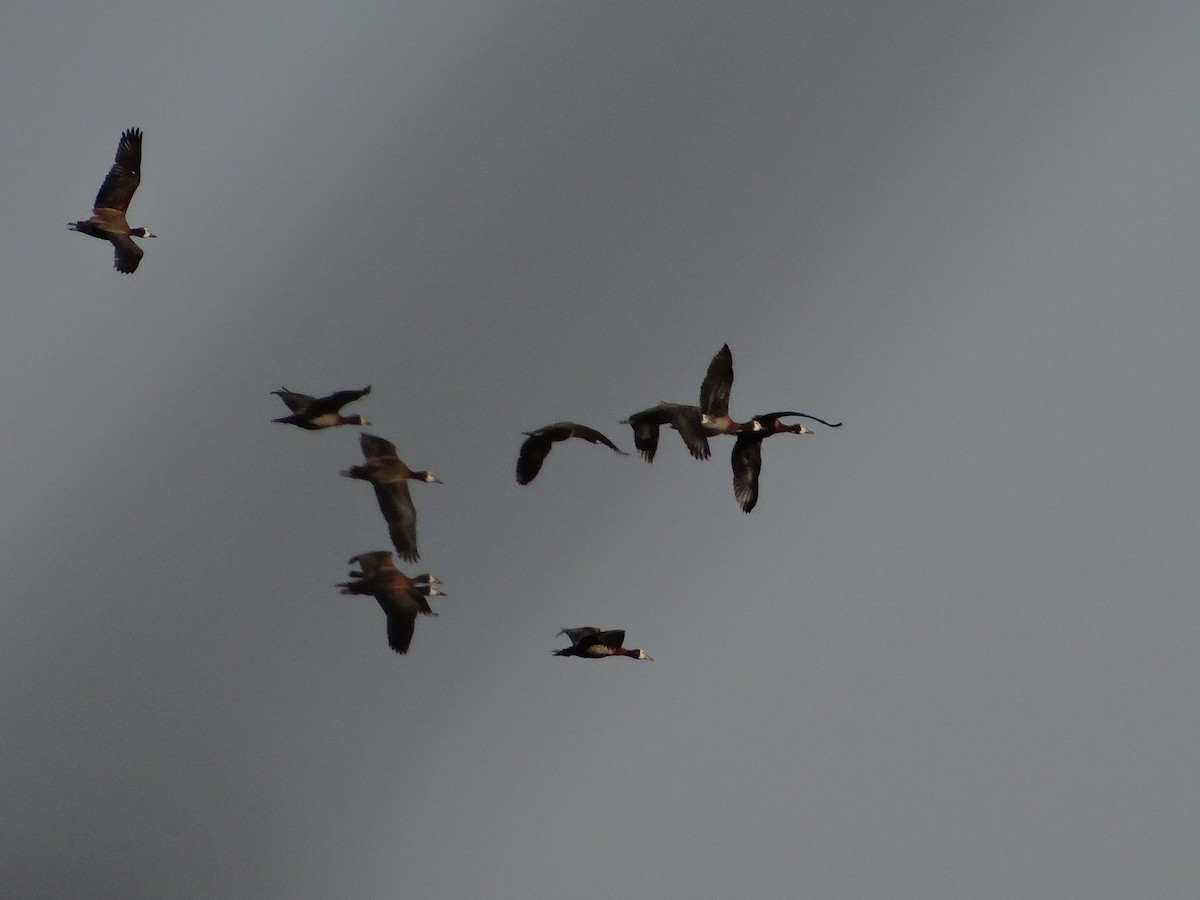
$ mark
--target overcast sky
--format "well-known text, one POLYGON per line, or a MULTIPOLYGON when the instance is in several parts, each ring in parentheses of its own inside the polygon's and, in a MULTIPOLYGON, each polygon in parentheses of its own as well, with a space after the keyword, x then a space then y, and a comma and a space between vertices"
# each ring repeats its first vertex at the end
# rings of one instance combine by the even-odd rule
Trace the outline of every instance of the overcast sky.
POLYGON ((326 898, 975 900, 1193 898, 1200 879, 1200 603, 1200 478, 1196 471, 1200 378, 1200 8, 1193 2, 532 2, 118 3, 18 5, 4 14, 0 68, 4 199, 0 347, 0 885, 20 898, 326 898), (360 458, 355 427, 312 433, 276 424, 279 385, 311 393, 374 385, 357 407, 409 464, 446 482, 413 485, 423 560, 448 590, 403 657, 390 652, 376 603, 336 592, 352 554, 389 545, 370 487, 337 475, 360 458), (694 402, 708 360, 727 341, 734 355, 733 417, 793 408, 847 424, 765 443, 761 502, 748 517, 733 502, 726 437, 701 464, 668 432, 653 466, 578 441, 556 446, 534 484, 519 488, 512 473, 523 430, 574 418, 633 450, 625 416, 660 400, 694 402), (125 127, 145 130, 143 180, 128 218, 157 232, 134 276, 113 272, 109 245, 65 229, 87 213, 125 127), (655 661, 557 659, 561 627, 620 628, 655 661))

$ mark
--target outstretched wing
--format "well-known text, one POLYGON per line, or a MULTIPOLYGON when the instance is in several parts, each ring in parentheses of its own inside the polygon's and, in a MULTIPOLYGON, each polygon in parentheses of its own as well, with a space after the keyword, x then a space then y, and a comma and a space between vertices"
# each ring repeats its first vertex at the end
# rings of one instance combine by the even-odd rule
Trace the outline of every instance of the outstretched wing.
POLYGON ((397 552, 403 559, 412 562, 419 560, 416 533, 416 513, 406 482, 373 485, 380 509, 387 524, 390 537, 397 552))
POLYGON ((323 414, 339 412, 342 407, 370 393, 372 387, 368 386, 361 390, 345 390, 337 391, 325 397, 313 400, 308 410, 309 414, 315 417, 323 414))
POLYGON ((566 635, 573 645, 579 644, 582 638, 600 633, 600 628, 592 626, 583 626, 585 627, 568 628, 562 629, 558 634, 566 635))
POLYGON ((516 479, 519 484, 524 485, 529 484, 536 476, 540 470, 546 457, 550 451, 552 444, 552 440, 540 432, 533 432, 521 446, 516 466, 516 479))
POLYGON ((631 415, 625 422, 632 427, 635 447, 642 458, 648 463, 653 463, 658 444, 660 424, 657 420, 642 413, 631 415))
POLYGON ((280 390, 272 391, 271 393, 280 397, 291 412, 299 414, 306 412, 314 401, 316 399, 309 395, 290 391, 282 386, 280 390))
POLYGON ((108 209, 117 210, 124 214, 140 182, 140 171, 142 148, 142 133, 140 129, 130 128, 122 134, 115 157, 115 162, 106 177, 97 195, 94 205, 95 210, 108 209))
POLYGON ((734 376, 732 364, 732 355, 729 347, 726 343, 711 361, 700 390, 700 408, 703 412, 715 417, 727 416, 730 394, 734 376))
POLYGON ((571 431, 571 435, 594 444, 599 443, 608 447, 617 453, 623 455, 629 455, 626 451, 622 451, 610 440, 604 435, 598 431, 589 427, 577 424, 574 424, 571 431))
POLYGON ((742 510, 747 513, 751 512, 757 502, 759 477, 761 470, 761 455, 762 441, 760 436, 744 432, 737 437, 731 455, 731 464, 735 497, 742 510))
POLYGON ((363 432, 360 436, 360 447, 364 457, 368 459, 381 458, 397 458, 396 446, 383 438, 363 432))
POLYGON ((135 272, 144 254, 142 250, 127 234, 113 234, 109 238, 114 247, 114 266, 117 271, 127 274, 135 272))
POLYGON ((671 424, 679 433, 692 456, 699 460, 705 460, 709 458, 710 452, 709 444, 701 426, 700 412, 699 408, 683 405, 671 405, 668 409, 671 424))
POLYGON ((382 550, 360 553, 349 560, 349 564, 356 564, 361 568, 359 572, 351 571, 350 577, 370 579, 387 570, 395 571, 396 567, 392 558, 392 551, 382 550))
POLYGON ((390 605, 386 605, 381 600, 380 604, 386 614, 387 624, 387 635, 389 646, 397 653, 404 654, 409 649, 415 628, 416 610, 408 608, 400 608, 390 605))

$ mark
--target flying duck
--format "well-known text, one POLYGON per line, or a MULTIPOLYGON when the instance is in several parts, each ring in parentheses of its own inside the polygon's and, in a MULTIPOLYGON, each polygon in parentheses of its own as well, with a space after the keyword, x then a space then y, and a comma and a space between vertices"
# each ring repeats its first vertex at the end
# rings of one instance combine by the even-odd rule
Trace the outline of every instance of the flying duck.
POLYGON ((709 459, 710 453, 707 438, 718 434, 737 434, 744 426, 728 416, 729 399, 734 376, 730 348, 726 343, 711 360, 701 386, 699 406, 662 402, 655 406, 634 414, 619 424, 629 424, 633 427, 635 445, 640 455, 648 462, 652 462, 657 448, 660 426, 667 425, 678 431, 692 456, 699 460, 709 459))
POLYGON ((144 227, 130 228, 126 220, 126 210, 140 182, 141 172, 142 132, 137 128, 129 128, 121 135, 114 164, 107 175, 96 197, 91 219, 68 223, 69 229, 111 242, 114 247, 114 266, 120 273, 134 273, 142 259, 143 251, 130 237, 153 238, 157 236, 144 227))
POLYGON ((572 642, 572 646, 553 651, 553 655, 562 656, 572 656, 595 659, 613 656, 626 656, 630 658, 652 660, 642 649, 627 649, 622 646, 626 633, 622 630, 603 631, 593 626, 577 627, 560 630, 559 634, 565 634, 572 642))
POLYGON ((272 420, 278 423, 292 424, 307 430, 319 430, 340 425, 368 426, 372 424, 359 414, 344 416, 339 413, 342 407, 370 393, 371 387, 369 385, 360 390, 342 390, 321 398, 316 398, 309 395, 293 392, 285 388, 270 392, 280 397, 293 414, 272 420))
POLYGON ((367 481, 373 485, 380 509, 388 525, 389 534, 396 550, 403 559, 415 563, 419 558, 416 536, 416 513, 407 484, 408 480, 442 483, 432 472, 411 470, 398 458, 394 444, 374 435, 361 433, 360 444, 366 463, 341 471, 342 476, 367 481))
POLYGON ((812 434, 802 423, 788 424, 779 421, 782 417, 791 416, 812 419, 832 428, 841 427, 842 423, 829 423, 822 419, 797 412, 775 412, 754 417, 737 436, 731 455, 735 499, 745 513, 750 513, 757 503, 761 468, 761 449, 763 440, 772 435, 780 433, 812 434))
POLYGON ((408 650, 413 636, 417 614, 436 615, 427 602, 428 596, 445 596, 436 586, 440 581, 428 573, 410 578, 395 567, 390 551, 375 551, 352 557, 349 563, 359 565, 360 569, 351 571, 350 576, 359 580, 337 584, 343 594, 371 595, 375 598, 386 616, 388 644, 396 652, 404 655, 408 650))
POLYGON ((529 484, 539 472, 554 442, 564 441, 573 437, 579 438, 594 444, 600 442, 620 455, 629 455, 624 451, 620 450, 605 436, 597 430, 576 423, 564 421, 555 423, 530 432, 524 432, 528 437, 521 446, 516 467, 516 481, 523 486, 529 484))

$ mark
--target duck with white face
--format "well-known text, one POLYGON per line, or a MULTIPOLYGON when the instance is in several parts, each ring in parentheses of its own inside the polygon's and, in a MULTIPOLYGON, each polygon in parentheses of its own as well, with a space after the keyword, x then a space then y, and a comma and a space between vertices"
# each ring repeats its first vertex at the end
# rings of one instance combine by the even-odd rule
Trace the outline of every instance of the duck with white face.
POLYGON ((774 434, 786 433, 799 434, 813 434, 811 430, 799 423, 784 423, 779 420, 785 417, 800 417, 814 420, 833 428, 841 427, 842 423, 830 423, 816 417, 796 412, 786 411, 755 416, 738 434, 731 456, 731 465, 735 498, 742 510, 747 513, 751 512, 757 504, 759 491, 759 478, 761 471, 761 449, 763 440, 774 434))
POLYGON ((371 393, 371 385, 359 390, 340 390, 326 396, 318 397, 288 390, 284 387, 271 393, 279 396, 292 413, 288 416, 274 419, 276 423, 291 424, 306 430, 318 430, 343 425, 368 426, 372 424, 360 414, 341 415, 342 407, 371 393))
POLYGON ((117 271, 128 274, 135 272, 143 256, 143 251, 131 238, 156 238, 155 234, 145 227, 132 228, 127 224, 126 213, 130 202, 140 183, 141 172, 142 132, 135 127, 122 132, 114 162, 95 199, 92 217, 68 224, 69 230, 80 232, 112 243, 114 248, 114 266, 117 271))
POLYGON ((553 655, 597 659, 623 655, 628 658, 654 661, 641 648, 624 648, 625 631, 621 630, 602 631, 594 626, 579 627, 562 629, 559 633, 567 636, 572 642, 572 646, 553 651, 553 655))
POLYGON ((364 462, 342 471, 342 476, 369 482, 373 486, 380 510, 386 522, 393 545, 401 557, 411 563, 419 560, 416 532, 416 512, 407 484, 408 479, 430 483, 443 483, 432 472, 411 470, 398 456, 394 444, 373 434, 361 433, 360 446, 364 456, 364 462))

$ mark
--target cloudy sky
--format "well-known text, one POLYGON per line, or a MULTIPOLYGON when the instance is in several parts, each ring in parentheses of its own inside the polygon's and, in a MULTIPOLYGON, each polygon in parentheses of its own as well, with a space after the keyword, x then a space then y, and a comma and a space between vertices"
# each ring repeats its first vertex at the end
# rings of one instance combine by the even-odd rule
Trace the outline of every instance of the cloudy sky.
POLYGON ((1200 269, 1200 8, 1192 2, 537 3, 508 0, 247 4, 118 2, 71 9, 22 2, 5 13, 0 68, 4 190, 0 429, 0 881, 14 898, 780 898, 936 900, 1191 898, 1200 879, 1199 475, 1200 269), (449 591, 402 658, 387 649, 382 613, 371 599, 337 594, 350 555, 388 545, 370 488, 337 475, 359 458, 356 428, 309 433, 276 424, 279 385, 315 393, 373 384, 358 407, 413 467, 434 470, 444 485, 414 485, 423 558, 449 591), (632 450, 624 416, 660 400, 694 402, 706 364, 725 341, 735 355, 734 418, 790 407, 847 424, 765 444, 761 502, 749 517, 733 503, 726 438, 699 464, 667 433, 654 466, 579 442, 557 446, 532 486, 512 478, 521 432, 565 417, 590 424, 632 450), (135 276, 113 272, 109 246, 65 229, 86 215, 124 127, 145 130, 144 176, 129 219, 158 233, 135 276), (623 628, 655 661, 555 659, 560 627, 623 628))

